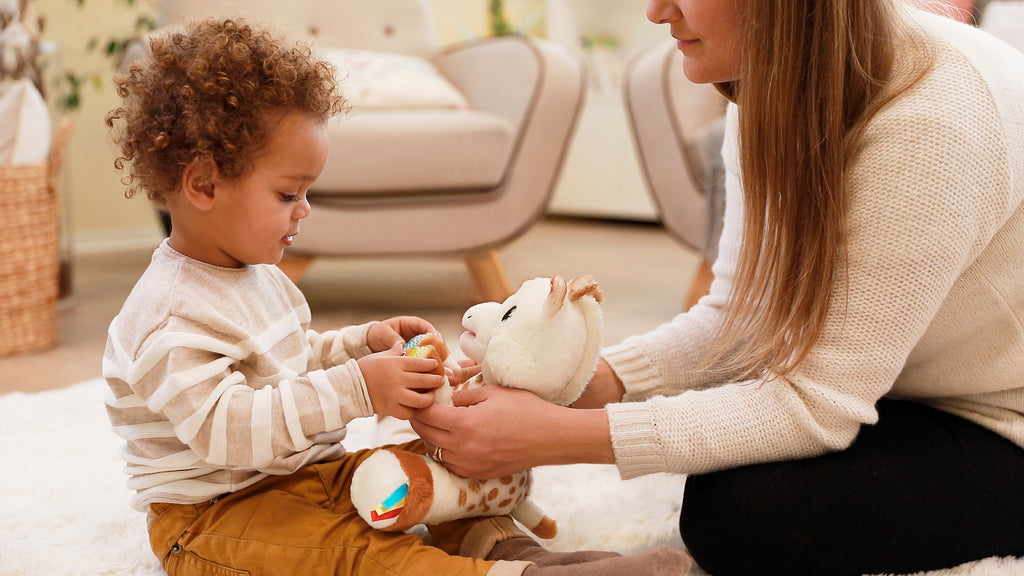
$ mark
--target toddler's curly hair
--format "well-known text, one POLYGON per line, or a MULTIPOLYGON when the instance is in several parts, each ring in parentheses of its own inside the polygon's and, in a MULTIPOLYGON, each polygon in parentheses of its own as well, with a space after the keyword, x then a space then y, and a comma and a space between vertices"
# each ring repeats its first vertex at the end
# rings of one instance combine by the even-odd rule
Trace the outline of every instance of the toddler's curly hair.
POLYGON ((167 198, 179 189, 184 168, 195 159, 210 159, 221 175, 229 180, 243 175, 252 154, 264 144, 270 122, 282 113, 298 111, 326 121, 348 107, 339 91, 334 66, 314 56, 310 46, 300 42, 290 44, 267 29, 257 29, 240 19, 210 19, 189 25, 184 31, 170 32, 153 38, 150 42, 151 55, 133 62, 125 75, 115 76, 114 83, 123 103, 106 115, 106 122, 121 153, 114 163, 118 171, 127 168, 125 197, 132 197, 141 190, 158 205, 166 205, 167 198))

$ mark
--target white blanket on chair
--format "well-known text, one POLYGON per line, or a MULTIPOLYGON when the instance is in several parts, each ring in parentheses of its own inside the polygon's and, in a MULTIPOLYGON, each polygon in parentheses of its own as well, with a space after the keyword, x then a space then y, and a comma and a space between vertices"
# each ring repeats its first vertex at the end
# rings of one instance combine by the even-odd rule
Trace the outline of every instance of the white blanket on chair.
MULTIPOLYGON (((119 450, 122 441, 111 432, 102 401, 106 388, 102 380, 91 380, 65 389, 33 394, 16 393, 0 396, 0 462, 5 463, 0 483, 0 576, 161 576, 165 575, 148 547, 144 515, 130 509, 119 450)), ((682 547, 677 527, 683 478, 671 475, 654 475, 623 482, 612 466, 579 465, 538 468, 534 475, 534 500, 559 523, 559 536, 546 544, 554 550, 601 549, 632 553, 663 545, 682 547)), ((960 576, 1024 575, 1024 560, 992 559, 968 564, 954 570, 926 573, 930 576, 960 576)), ((345 444, 350 450, 368 446, 373 436, 373 419, 354 421, 345 444)))

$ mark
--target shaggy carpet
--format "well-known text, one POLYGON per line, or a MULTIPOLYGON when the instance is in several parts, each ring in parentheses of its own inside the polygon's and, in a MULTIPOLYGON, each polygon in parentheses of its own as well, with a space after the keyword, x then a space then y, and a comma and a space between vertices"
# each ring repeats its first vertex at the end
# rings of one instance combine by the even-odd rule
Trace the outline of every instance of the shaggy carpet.
MULTIPOLYGON (((148 548, 144 515, 129 509, 119 453, 120 440, 111 432, 103 406, 104 382, 93 379, 65 389, 34 394, 16 393, 0 396, 0 462, 4 463, 0 490, 0 576, 164 576, 163 571, 148 548)), ((559 521, 560 536, 546 543, 554 550, 602 549, 633 553, 664 545, 683 547, 676 529, 684 478, 664 473, 622 482, 612 466, 579 465, 541 468, 535 471, 534 497, 538 504, 559 521)), ((1024 576, 1024 559, 990 558, 945 571, 922 573, 918 576, 1024 576)), ((369 418, 353 422, 346 444, 350 449, 368 446, 373 441, 375 422, 369 418)), ((692 575, 704 574, 696 567, 692 575)))

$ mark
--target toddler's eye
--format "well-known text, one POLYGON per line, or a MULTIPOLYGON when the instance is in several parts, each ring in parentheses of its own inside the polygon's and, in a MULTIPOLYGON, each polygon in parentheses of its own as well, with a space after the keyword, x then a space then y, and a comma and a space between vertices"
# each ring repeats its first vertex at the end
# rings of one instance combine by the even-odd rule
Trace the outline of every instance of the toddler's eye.
POLYGON ((296 194, 285 193, 281 193, 281 197, 283 201, 288 202, 296 202, 300 197, 296 194))
POLYGON ((517 308, 517 306, 513 305, 510 309, 506 311, 504 315, 502 316, 501 321, 505 321, 511 317, 513 313, 517 308))

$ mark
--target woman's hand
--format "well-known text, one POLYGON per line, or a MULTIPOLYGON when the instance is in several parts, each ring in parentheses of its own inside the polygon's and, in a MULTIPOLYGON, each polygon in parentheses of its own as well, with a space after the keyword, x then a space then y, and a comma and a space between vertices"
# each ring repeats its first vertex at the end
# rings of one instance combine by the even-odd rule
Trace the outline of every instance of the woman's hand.
POLYGON ((373 352, 380 352, 391 349, 397 343, 403 344, 411 338, 420 334, 431 333, 437 333, 436 329, 428 322, 421 318, 413 316, 398 316, 374 323, 370 327, 367 334, 367 344, 373 352))
POLYGON ((574 410, 547 402, 530 392, 490 385, 456 394, 454 407, 435 404, 416 412, 411 419, 412 426, 428 445, 430 454, 435 446, 441 449, 441 458, 448 469, 461 476, 484 479, 500 477, 540 465, 575 463, 610 463, 614 461, 608 429, 607 414, 602 410, 574 410))
POLYGON ((450 383, 454 388, 480 373, 482 368, 478 363, 470 359, 458 359, 459 370, 450 370, 446 368, 450 383))

